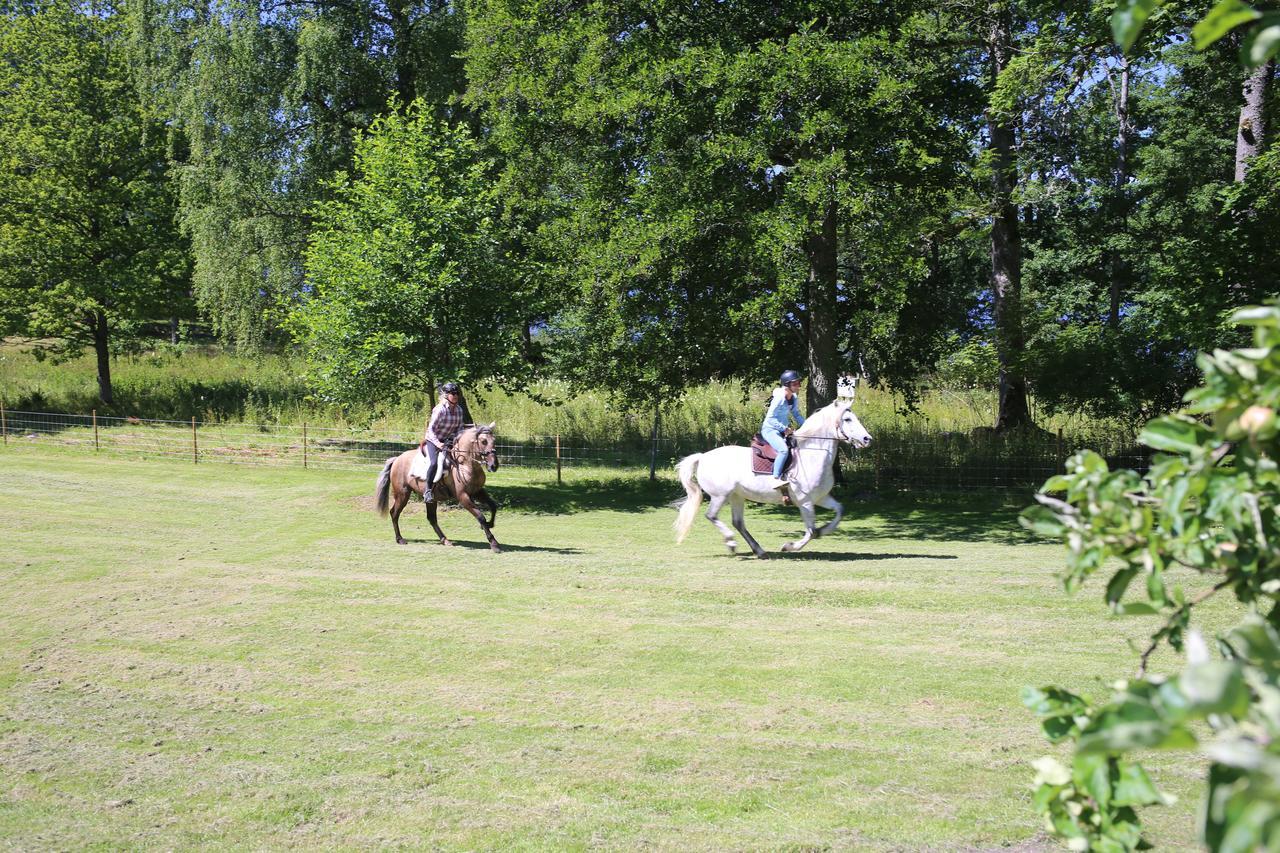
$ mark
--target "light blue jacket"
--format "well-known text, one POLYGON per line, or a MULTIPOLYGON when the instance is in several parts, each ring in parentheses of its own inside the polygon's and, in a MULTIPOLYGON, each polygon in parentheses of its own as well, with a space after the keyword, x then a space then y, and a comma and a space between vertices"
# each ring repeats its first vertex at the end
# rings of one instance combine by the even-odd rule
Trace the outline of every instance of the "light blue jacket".
POLYGON ((794 420, 797 428, 805 422, 804 416, 800 413, 798 405, 798 396, 794 396, 788 403, 784 388, 779 387, 775 389, 768 406, 762 429, 771 429, 781 433, 790 425, 789 420, 794 420))

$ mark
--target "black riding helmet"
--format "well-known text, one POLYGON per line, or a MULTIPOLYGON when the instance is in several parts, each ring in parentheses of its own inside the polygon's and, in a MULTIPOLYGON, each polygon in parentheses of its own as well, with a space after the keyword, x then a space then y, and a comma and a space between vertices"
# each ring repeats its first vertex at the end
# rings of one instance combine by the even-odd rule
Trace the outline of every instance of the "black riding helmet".
POLYGON ((448 381, 441 386, 441 392, 445 394, 454 393, 460 393, 460 387, 456 382, 448 381))
POLYGON ((797 371, 788 369, 783 372, 780 377, 780 384, 787 385, 788 383, 800 381, 800 376, 797 371))

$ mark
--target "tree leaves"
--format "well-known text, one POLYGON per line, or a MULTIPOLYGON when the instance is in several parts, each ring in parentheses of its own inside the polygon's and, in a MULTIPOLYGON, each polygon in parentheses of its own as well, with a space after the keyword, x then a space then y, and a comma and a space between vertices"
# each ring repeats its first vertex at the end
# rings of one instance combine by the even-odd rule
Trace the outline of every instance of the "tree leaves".
POLYGON ((1161 617, 1141 664, 1166 641, 1178 651, 1200 601, 1220 590, 1229 590, 1241 604, 1260 603, 1267 616, 1251 616, 1219 637, 1222 659, 1212 659, 1196 631, 1188 639, 1189 663, 1174 677, 1147 675, 1119 683, 1110 697, 1097 706, 1056 686, 1025 691, 1023 701, 1039 715, 1050 742, 1075 741, 1072 782, 1040 770, 1035 804, 1062 837, 1100 848, 1132 849, 1141 840, 1135 807, 1159 801, 1140 767, 1123 763, 1131 751, 1159 748, 1201 749, 1210 769, 1201 839, 1211 850, 1245 850, 1280 844, 1280 758, 1274 754, 1280 729, 1280 546, 1276 406, 1280 399, 1280 310, 1274 305, 1237 311, 1234 319, 1253 328, 1254 346, 1202 355, 1203 385, 1188 395, 1189 409, 1211 420, 1212 426, 1185 413, 1153 420, 1141 433, 1142 441, 1163 453, 1142 478, 1132 471, 1111 471, 1097 454, 1077 453, 1042 489, 1064 497, 1039 496, 1039 504, 1023 513, 1024 526, 1062 538, 1068 549, 1067 586, 1073 589, 1111 560, 1118 560, 1103 597, 1115 613, 1161 617), (1205 590, 1193 598, 1165 588, 1164 565, 1176 562, 1205 576, 1205 590), (1201 748, 1191 724, 1206 723, 1214 736, 1201 748), (1145 576, 1146 601, 1126 601, 1139 586, 1133 581, 1145 576), (1125 779, 1125 799, 1105 783, 1114 778, 1125 779), (1229 458, 1216 453, 1225 439, 1238 442, 1229 458), (1112 775, 1103 774, 1103 762, 1115 762, 1112 775))
POLYGON ((1224 36, 1232 29, 1242 24, 1257 20, 1262 14, 1239 0, 1220 0, 1201 21, 1196 24, 1192 31, 1193 40, 1197 50, 1203 50, 1224 36))
POLYGON ((1162 0, 1120 0, 1112 17, 1112 28, 1115 41, 1125 53, 1133 46, 1153 11, 1157 8, 1162 0))
POLYGON ((306 352, 315 388, 328 398, 344 402, 389 403, 407 389, 430 391, 433 380, 496 381, 517 388, 530 371, 522 334, 541 308, 535 292, 515 269, 498 225, 499 200, 492 177, 493 166, 464 126, 454 127, 439 118, 433 109, 420 101, 380 119, 357 143, 356 176, 340 175, 334 185, 335 199, 314 208, 316 226, 305 257, 312 289, 292 307, 287 325, 306 352))
POLYGON ((1211 430, 1192 419, 1184 416, 1172 416, 1160 418, 1151 422, 1140 432, 1139 441, 1157 450, 1175 453, 1188 454, 1199 450, 1212 434, 1211 430))

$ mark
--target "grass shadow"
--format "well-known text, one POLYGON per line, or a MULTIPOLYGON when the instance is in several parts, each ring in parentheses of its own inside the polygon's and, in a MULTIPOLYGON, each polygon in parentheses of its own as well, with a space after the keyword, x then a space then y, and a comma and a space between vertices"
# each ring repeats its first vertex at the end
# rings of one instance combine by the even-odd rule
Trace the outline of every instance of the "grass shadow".
MULTIPOLYGON (((1034 502, 1030 494, 1023 497, 1015 493, 941 494, 916 498, 899 495, 884 497, 864 493, 855 496, 839 494, 845 513, 841 528, 824 538, 867 539, 866 526, 873 527, 874 536, 893 539, 978 542, 998 544, 1022 544, 1048 541, 1020 527, 1017 514, 1034 502)), ((766 515, 783 523, 800 523, 799 512, 793 507, 748 504, 748 527, 751 514, 766 515)), ((820 509, 817 518, 819 526, 828 522, 831 513, 820 509)))
POLYGON ((944 554, 899 553, 863 553, 812 551, 806 549, 814 547, 812 542, 802 552, 770 552, 770 558, 777 559, 829 562, 856 561, 875 561, 899 559, 936 560, 956 560, 960 558, 956 555, 944 554))
POLYGON ((580 480, 566 485, 496 485, 491 493, 501 508, 523 513, 556 515, 599 510, 636 513, 668 507, 679 495, 670 482, 618 478, 605 480, 580 480))
MULTIPOLYGON (((500 540, 499 544, 502 552, 526 552, 556 554, 579 554, 583 553, 579 548, 564 548, 548 546, 538 546, 511 544, 500 540)), ((489 545, 484 541, 476 541, 451 539, 454 548, 459 548, 469 551, 489 551, 489 545)), ((445 549, 450 546, 441 546, 436 539, 432 538, 419 539, 406 537, 407 544, 421 544, 430 545, 445 549)))
MULTIPOLYGON (((1029 494, 1024 498, 1013 495, 958 495, 923 500, 890 499, 886 501, 863 499, 846 506, 846 515, 871 522, 886 538, 943 541, 980 542, 998 544, 1025 544, 1046 541, 1020 526, 1018 514, 1033 501, 1029 494)), ((856 534, 837 531, 837 535, 857 536, 856 534)))

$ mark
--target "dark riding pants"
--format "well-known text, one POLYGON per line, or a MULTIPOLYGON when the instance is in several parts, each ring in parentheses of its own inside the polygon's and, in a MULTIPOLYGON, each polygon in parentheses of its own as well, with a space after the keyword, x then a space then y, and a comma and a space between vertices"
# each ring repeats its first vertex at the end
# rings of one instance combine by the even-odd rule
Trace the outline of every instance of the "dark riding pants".
POLYGON ((423 447, 428 459, 428 464, 425 482, 425 489, 430 490, 435 479, 440 449, 430 441, 426 440, 423 447))

